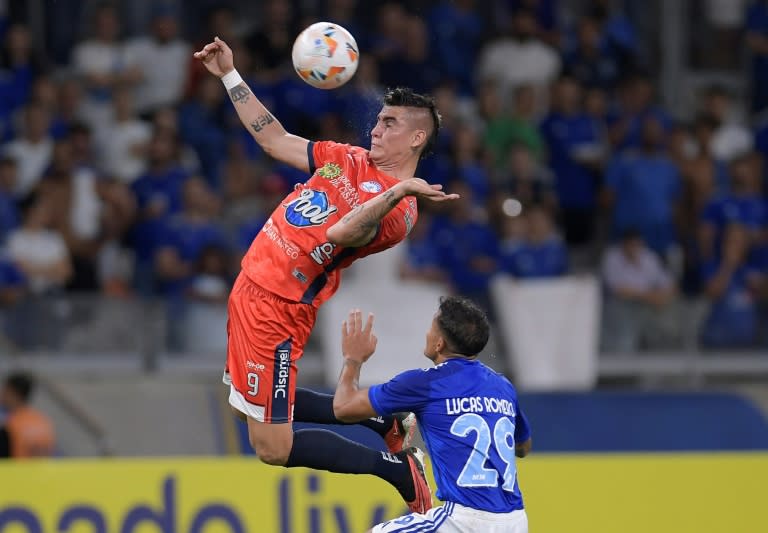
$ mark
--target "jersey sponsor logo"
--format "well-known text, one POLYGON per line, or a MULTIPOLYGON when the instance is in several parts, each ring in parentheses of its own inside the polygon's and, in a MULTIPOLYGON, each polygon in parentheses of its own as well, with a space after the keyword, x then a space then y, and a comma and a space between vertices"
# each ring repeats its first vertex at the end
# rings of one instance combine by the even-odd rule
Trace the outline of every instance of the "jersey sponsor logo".
POLYGON ((334 186, 338 190, 339 194, 349 206, 353 208, 358 206, 360 202, 359 194, 346 175, 340 175, 330 180, 330 184, 334 186))
POLYGON ((326 262, 331 260, 334 251, 337 245, 327 242, 316 247, 310 252, 310 256, 318 265, 322 265, 326 262))
POLYGON ((336 206, 330 205, 327 194, 322 191, 318 191, 311 189, 304 189, 298 197, 283 205, 285 209, 285 218, 287 222, 293 226, 302 228, 323 225, 331 215, 337 211, 336 206))
POLYGON ((287 396, 287 388, 289 375, 290 359, 290 349, 278 349, 277 354, 278 363, 277 370, 277 379, 274 388, 274 398, 281 398, 285 399, 287 396))
POLYGON ((294 268, 292 272, 292 275, 298 280, 302 283, 307 283, 308 279, 306 275, 296 268, 294 268))
POLYGON ((252 369, 258 371, 264 371, 266 367, 262 364, 260 363, 256 363, 250 360, 247 360, 246 363, 247 368, 252 369))
POLYGON ((367 181, 360 184, 360 189, 366 192, 371 193, 380 193, 383 188, 381 184, 375 181, 367 181))
POLYGON ((342 171, 341 166, 336 163, 329 162, 325 164, 321 167, 317 169, 316 174, 323 178, 330 179, 336 178, 341 175, 342 171))
POLYGON ((280 235, 275 227, 272 219, 270 217, 263 227, 261 231, 277 246, 289 257, 292 259, 298 259, 299 255, 299 248, 294 244, 286 240, 280 235))

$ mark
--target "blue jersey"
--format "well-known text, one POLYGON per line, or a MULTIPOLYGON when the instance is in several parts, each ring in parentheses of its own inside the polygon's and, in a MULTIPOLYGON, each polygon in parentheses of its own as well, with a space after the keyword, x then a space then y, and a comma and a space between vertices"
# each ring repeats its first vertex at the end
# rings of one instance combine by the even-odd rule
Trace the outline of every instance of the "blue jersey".
POLYGON ((410 410, 416 414, 424 441, 432 460, 438 499, 489 512, 502 513, 523 509, 523 501, 517 481, 515 462, 515 444, 525 442, 530 436, 528 424, 519 407, 515 389, 507 379, 478 361, 459 358, 454 358, 428 369, 411 370, 400 374, 389 382, 369 388, 369 396, 372 406, 381 415, 410 410))

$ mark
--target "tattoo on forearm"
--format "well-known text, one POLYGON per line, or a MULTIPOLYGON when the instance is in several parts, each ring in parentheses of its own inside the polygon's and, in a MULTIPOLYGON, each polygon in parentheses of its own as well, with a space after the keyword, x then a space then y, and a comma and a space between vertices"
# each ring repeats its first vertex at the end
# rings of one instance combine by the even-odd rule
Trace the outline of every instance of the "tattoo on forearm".
POLYGON ((394 191, 388 190, 382 195, 387 209, 382 213, 376 213, 382 209, 367 209, 365 204, 359 205, 342 218, 342 224, 356 223, 355 233, 357 237, 361 237, 369 233, 377 227, 384 215, 398 204, 399 200, 396 196, 394 191))
POLYGON ((357 224, 354 233, 356 237, 360 237, 375 229, 379 222, 378 218, 369 210, 364 214, 361 213, 365 210, 365 205, 360 205, 355 208, 342 219, 342 223, 346 224, 351 223, 357 224))
POLYGON ((261 132, 265 127, 274 122, 274 117, 270 113, 266 113, 257 117, 251 124, 252 129, 257 133, 261 132))
POLYGON ((399 200, 395 195, 394 191, 390 189, 385 192, 383 196, 390 208, 394 208, 399 202, 399 200))
POLYGON ((247 102, 250 98, 251 93, 249 89, 245 84, 241 83, 241 84, 234 87, 229 90, 229 94, 231 99, 233 103, 238 103, 243 104, 247 102))
POLYGON ((349 213, 342 218, 342 223, 346 224, 352 221, 357 215, 359 213, 363 210, 365 206, 364 205, 359 205, 351 210, 349 213))

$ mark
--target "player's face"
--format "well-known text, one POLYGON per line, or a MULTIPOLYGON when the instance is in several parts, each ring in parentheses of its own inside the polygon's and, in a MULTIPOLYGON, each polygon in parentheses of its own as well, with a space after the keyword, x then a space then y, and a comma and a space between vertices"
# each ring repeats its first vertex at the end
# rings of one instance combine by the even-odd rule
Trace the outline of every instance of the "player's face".
POLYGON ((371 144, 370 155, 372 159, 389 161, 401 159, 410 155, 419 130, 415 130, 409 118, 409 109, 405 107, 384 106, 378 116, 376 124, 371 132, 371 144))

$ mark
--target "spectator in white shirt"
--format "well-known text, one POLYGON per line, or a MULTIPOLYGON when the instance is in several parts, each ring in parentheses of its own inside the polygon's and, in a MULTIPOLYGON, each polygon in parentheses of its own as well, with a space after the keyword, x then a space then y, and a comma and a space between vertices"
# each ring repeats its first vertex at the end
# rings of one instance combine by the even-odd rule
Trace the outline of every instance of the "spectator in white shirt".
POLYGON ((87 91, 86 106, 86 114, 91 125, 95 127, 108 116, 110 100, 114 87, 120 84, 135 84, 141 79, 141 72, 135 63, 130 60, 125 45, 119 38, 120 30, 118 15, 114 6, 106 3, 98 7, 94 15, 92 37, 82 42, 75 47, 73 54, 73 66, 83 79, 87 91))
POLYGON ((703 100, 703 112, 710 116, 718 123, 711 141, 710 151, 717 160, 729 161, 752 150, 753 146, 753 136, 750 130, 739 119, 734 109, 731 96, 725 88, 718 86, 712 86, 705 92, 703 100))
POLYGON ((498 83, 502 98, 506 99, 513 89, 522 85, 532 85, 538 88, 543 88, 549 85, 559 73, 561 66, 560 56, 553 48, 537 38, 537 25, 535 14, 528 9, 520 8, 513 15, 511 21, 511 34, 491 42, 480 53, 478 76, 480 81, 494 80, 498 83))
POLYGON ((114 92, 112 111, 112 120, 99 136, 99 149, 101 156, 101 167, 103 174, 126 184, 130 184, 145 171, 147 147, 152 135, 152 129, 150 125, 135 116, 132 94, 128 88, 119 88, 114 92))
POLYGON ((67 288, 78 290, 87 290, 96 288, 94 262, 102 243, 102 212, 104 207, 99 192, 99 179, 90 168, 77 164, 75 142, 71 133, 67 138, 57 141, 50 169, 36 190, 36 194, 44 199, 49 208, 48 217, 48 227, 63 237, 72 259, 76 274, 67 288))
POLYGON ((602 270, 606 291, 606 305, 603 342, 606 351, 620 353, 633 352, 639 349, 670 345, 679 341, 674 302, 677 293, 673 277, 657 256, 645 243, 639 233, 628 230, 619 244, 609 247, 603 258, 602 270))
POLYGON ((42 294, 63 287, 72 275, 72 266, 69 252, 62 236, 57 232, 50 229, 51 217, 51 207, 46 200, 40 199, 33 203, 28 209, 21 227, 10 233, 7 243, 7 250, 8 256, 26 276, 30 290, 36 294, 42 294))
POLYGON ((178 24, 175 10, 171 6, 160 4, 155 9, 151 27, 151 35, 135 39, 128 44, 129 57, 134 58, 141 68, 143 79, 137 88, 136 99, 136 109, 141 114, 150 113, 162 107, 177 104, 181 99, 186 87, 191 49, 190 45, 178 36, 178 24))
POLYGON ((2 150, 3 154, 16 160, 18 172, 14 193, 17 198, 22 199, 28 195, 41 179, 51 160, 53 149, 53 141, 49 135, 50 121, 50 116, 44 107, 33 102, 24 109, 24 121, 21 136, 6 145, 2 150))

